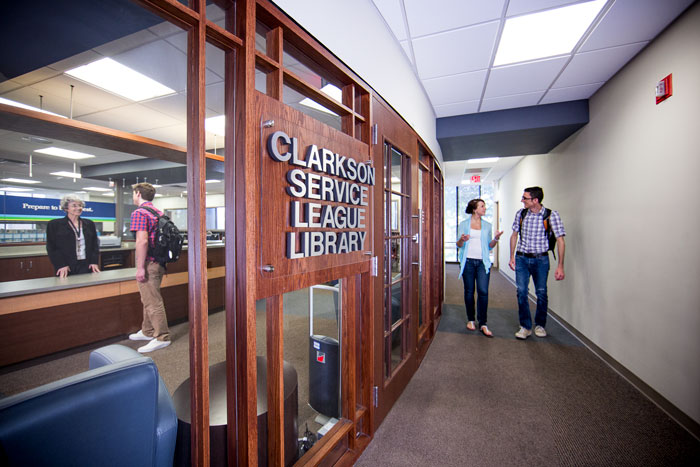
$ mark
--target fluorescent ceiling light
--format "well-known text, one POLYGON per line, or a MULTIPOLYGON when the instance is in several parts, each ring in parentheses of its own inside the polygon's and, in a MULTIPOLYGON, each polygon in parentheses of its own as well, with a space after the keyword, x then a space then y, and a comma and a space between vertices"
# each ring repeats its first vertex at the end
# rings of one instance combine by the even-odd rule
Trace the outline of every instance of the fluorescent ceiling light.
POLYGON ((174 90, 136 71, 109 58, 104 58, 88 64, 64 72, 69 75, 110 92, 134 101, 140 101, 152 98, 175 93, 174 90))
POLYGON ((162 197, 165 195, 160 194, 156 194, 153 196, 158 197, 162 197))
POLYGON ((101 195, 104 196, 108 196, 112 197, 116 195, 114 193, 110 191, 111 192, 106 192, 101 195))
POLYGON ((32 195, 34 196, 32 197, 37 198, 46 198, 46 194, 42 194, 36 193, 32 195))
POLYGON ((205 118, 205 130, 212 133, 216 135, 223 136, 225 135, 225 115, 221 115, 215 117, 205 118))
POLYGON ((217 183, 221 182, 221 180, 211 179, 209 180, 205 180, 205 183, 217 183))
POLYGON ((108 188, 94 187, 85 187, 82 189, 88 191, 107 192, 111 192, 112 190, 108 188))
POLYGON ((163 186, 158 184, 157 184, 153 184, 151 185, 155 188, 159 188, 163 186))
POLYGON ((499 160, 499 157, 492 157, 488 158, 484 158, 468 159, 467 162, 469 164, 474 164, 491 163, 495 162, 499 160))
POLYGON ((65 149, 56 147, 43 148, 45 149, 34 150, 35 153, 50 155, 60 157, 71 159, 79 159, 94 158, 94 155, 75 151, 65 149))
POLYGON ((25 109, 39 112, 47 114, 64 118, 68 117, 51 112, 38 108, 24 104, 0 97, 0 103, 16 107, 25 109))
POLYGON ((4 179, 0 179, 0 181, 16 183, 27 184, 36 184, 41 183, 41 181, 35 180, 26 179, 12 178, 2 178, 4 179))
POLYGON ((494 66, 502 65, 570 53, 596 17, 605 4, 607 0, 596 0, 532 14, 507 19, 503 31, 494 63, 494 66))
POLYGON ((401 181, 398 177, 392 176, 391 178, 391 182, 394 183, 400 183, 401 181))
POLYGON ((81 178, 81 174, 80 173, 64 171, 56 171, 58 172, 53 172, 49 174, 61 177, 80 178, 81 178))
MULTIPOLYGON (((335 86, 329 83, 321 88, 321 92, 325 93, 325 94, 339 102, 343 101, 342 100, 342 90, 335 86)), ((298 102, 302 105, 313 108, 320 111, 334 115, 339 116, 336 113, 309 98, 306 98, 298 102)))
POLYGON ((2 187, 1 189, 0 187, 0 191, 9 192, 25 192, 32 191, 34 190, 30 188, 10 187, 2 187))

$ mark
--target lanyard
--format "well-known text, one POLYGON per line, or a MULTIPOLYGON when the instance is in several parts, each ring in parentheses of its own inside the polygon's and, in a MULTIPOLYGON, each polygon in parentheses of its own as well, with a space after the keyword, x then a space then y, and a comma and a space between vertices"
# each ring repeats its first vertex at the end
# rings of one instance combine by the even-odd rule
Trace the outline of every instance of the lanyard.
POLYGON ((81 235, 81 220, 82 219, 78 218, 78 225, 77 230, 73 223, 69 217, 69 224, 71 228, 76 236, 77 239, 79 239, 81 235))

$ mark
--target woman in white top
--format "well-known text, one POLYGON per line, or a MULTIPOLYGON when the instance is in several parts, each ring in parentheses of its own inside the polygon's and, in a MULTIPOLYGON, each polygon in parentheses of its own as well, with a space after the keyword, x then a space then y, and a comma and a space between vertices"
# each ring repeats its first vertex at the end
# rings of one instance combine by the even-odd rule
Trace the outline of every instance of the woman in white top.
POLYGON ((491 264, 489 253, 495 246, 503 233, 502 231, 498 232, 492 237, 492 225, 482 218, 486 211, 485 202, 481 199, 472 199, 466 207, 467 219, 459 224, 457 245, 460 264, 460 275, 464 283, 464 294, 467 316, 467 329, 472 331, 476 330, 475 319, 475 310, 480 330, 487 337, 493 336, 486 323, 487 319, 489 275, 491 264), (476 307, 474 301, 475 288, 478 295, 476 307))

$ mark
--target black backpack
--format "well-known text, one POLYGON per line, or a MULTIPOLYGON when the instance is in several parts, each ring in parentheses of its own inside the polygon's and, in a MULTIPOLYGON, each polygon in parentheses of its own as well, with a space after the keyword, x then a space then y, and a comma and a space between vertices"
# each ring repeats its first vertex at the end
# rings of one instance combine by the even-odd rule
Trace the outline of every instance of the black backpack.
POLYGON ((142 207, 157 217, 157 221, 154 242, 152 246, 149 240, 148 256, 152 256, 158 263, 164 266, 167 263, 174 262, 178 260, 182 251, 183 237, 178 229, 168 216, 164 215, 159 215, 157 211, 149 207, 143 206, 142 207))
MULTIPOLYGON (((543 219, 545 231, 548 241, 548 250, 552 252, 554 259, 556 259, 555 249, 556 241, 556 237, 554 233, 551 228, 549 220, 551 214, 551 210, 543 207, 544 210, 543 219)), ((522 230, 522 224, 528 210, 526 209, 522 209, 521 212, 519 224, 519 232, 523 231, 522 230)))

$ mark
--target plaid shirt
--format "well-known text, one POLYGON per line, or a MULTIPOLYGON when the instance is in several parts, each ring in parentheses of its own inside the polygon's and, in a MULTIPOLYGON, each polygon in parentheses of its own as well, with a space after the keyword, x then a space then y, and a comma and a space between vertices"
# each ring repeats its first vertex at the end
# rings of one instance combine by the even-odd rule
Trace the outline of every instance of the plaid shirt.
MULTIPOLYGON (((130 226, 130 230, 134 232, 141 231, 147 231, 149 234, 149 246, 156 244, 155 243, 155 238, 157 218, 150 212, 144 209, 139 209, 142 207, 147 206, 153 209, 162 216, 162 212, 156 208, 151 202, 145 201, 136 210, 132 212, 130 226)), ((155 259, 151 256, 147 256, 146 261, 155 261, 155 259)))
MULTIPOLYGON (((543 253, 547 252, 549 247, 543 221, 544 207, 539 213, 535 213, 528 211, 522 223, 522 232, 520 233, 516 251, 527 253, 543 253)), ((549 219, 551 228, 557 238, 566 235, 562 221, 557 211, 551 211, 549 219)), ((520 232, 520 217, 523 209, 519 209, 516 214, 512 228, 514 232, 520 232)))

